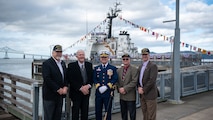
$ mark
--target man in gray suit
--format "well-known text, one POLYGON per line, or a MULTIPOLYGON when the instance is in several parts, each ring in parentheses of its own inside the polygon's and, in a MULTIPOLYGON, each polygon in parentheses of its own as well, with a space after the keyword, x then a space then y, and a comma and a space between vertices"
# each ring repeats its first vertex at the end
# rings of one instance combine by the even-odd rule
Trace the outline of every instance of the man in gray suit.
POLYGON ((138 86, 138 92, 140 95, 140 99, 143 116, 143 120, 156 120, 157 101, 158 94, 158 90, 156 84, 156 82, 158 71, 157 65, 150 61, 150 52, 148 48, 145 48, 141 50, 142 56, 142 61, 143 61, 142 65, 139 66, 138 71, 139 75, 138 86))
POLYGON ((123 66, 121 68, 117 69, 118 77, 117 88, 118 86, 118 91, 120 94, 120 98, 121 114, 122 120, 128 120, 128 110, 130 114, 130 119, 132 120, 136 120, 136 89, 138 78, 138 73, 136 68, 131 65, 130 64, 130 55, 128 54, 124 54, 122 57, 122 62, 123 66))

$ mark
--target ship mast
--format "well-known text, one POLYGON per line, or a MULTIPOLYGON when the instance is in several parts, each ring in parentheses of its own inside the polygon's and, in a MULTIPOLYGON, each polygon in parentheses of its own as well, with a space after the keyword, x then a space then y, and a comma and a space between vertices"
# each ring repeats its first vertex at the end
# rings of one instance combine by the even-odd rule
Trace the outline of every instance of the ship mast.
POLYGON ((111 35, 112 31, 112 20, 118 16, 118 14, 121 10, 117 8, 120 4, 121 6, 120 2, 118 3, 116 2, 114 7, 116 7, 114 9, 110 8, 110 11, 107 15, 108 20, 109 18, 109 25, 108 23, 109 29, 108 33, 109 31, 108 35, 108 39, 111 38, 112 34, 111 35))

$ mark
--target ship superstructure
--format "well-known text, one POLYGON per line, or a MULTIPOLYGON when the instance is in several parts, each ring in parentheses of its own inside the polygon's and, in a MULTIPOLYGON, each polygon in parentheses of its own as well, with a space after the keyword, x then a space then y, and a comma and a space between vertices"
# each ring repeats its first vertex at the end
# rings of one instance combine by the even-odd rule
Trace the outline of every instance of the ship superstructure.
POLYGON ((120 3, 116 3, 114 7, 115 7, 114 9, 110 9, 110 11, 107 15, 107 20, 108 24, 107 25, 108 33, 106 32, 97 32, 91 33, 89 38, 87 40, 85 54, 86 52, 86 58, 88 58, 90 60, 95 58, 99 56, 98 55, 99 51, 106 50, 104 51, 109 51, 111 55, 110 54, 111 59, 114 59, 121 58, 121 56, 125 53, 129 53, 133 59, 138 57, 138 52, 137 47, 134 47, 134 43, 131 42, 130 33, 129 35, 127 31, 120 31, 119 35, 116 37, 112 36, 112 25, 113 19, 117 17, 119 12, 122 11, 117 7, 121 4, 120 3))

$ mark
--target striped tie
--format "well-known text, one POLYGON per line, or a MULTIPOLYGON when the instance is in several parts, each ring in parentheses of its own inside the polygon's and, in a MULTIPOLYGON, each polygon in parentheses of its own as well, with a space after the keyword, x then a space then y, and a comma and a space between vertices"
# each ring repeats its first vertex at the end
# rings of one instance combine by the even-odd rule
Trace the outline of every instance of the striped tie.
POLYGON ((124 81, 127 70, 127 68, 125 68, 123 69, 122 80, 124 81))

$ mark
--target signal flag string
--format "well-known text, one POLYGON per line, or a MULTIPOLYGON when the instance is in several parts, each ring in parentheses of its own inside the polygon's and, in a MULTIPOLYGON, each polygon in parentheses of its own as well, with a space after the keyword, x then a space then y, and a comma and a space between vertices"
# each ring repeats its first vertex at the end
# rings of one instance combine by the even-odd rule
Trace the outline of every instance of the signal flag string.
MULTIPOLYGON (((125 19, 120 16, 119 15, 120 20, 123 20, 124 22, 129 24, 137 28, 138 28, 142 31, 149 33, 147 34, 151 33, 151 35, 156 36, 156 40, 157 39, 160 37, 158 36, 163 37, 164 41, 167 40, 165 41, 173 42, 173 38, 172 40, 171 37, 168 37, 159 33, 153 31, 144 27, 142 27, 130 21, 125 19)), ((189 43, 180 42, 180 45, 182 45, 182 47, 190 48, 190 50, 192 50, 202 53, 202 54, 213 55, 213 51, 208 51, 204 49, 199 48, 195 46, 188 44, 189 43)))

